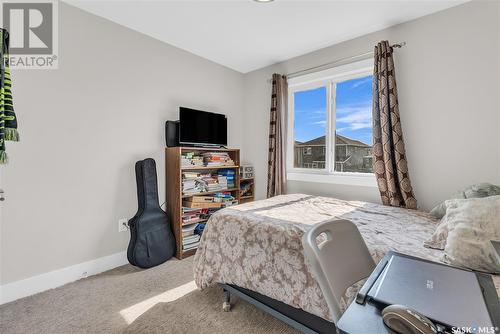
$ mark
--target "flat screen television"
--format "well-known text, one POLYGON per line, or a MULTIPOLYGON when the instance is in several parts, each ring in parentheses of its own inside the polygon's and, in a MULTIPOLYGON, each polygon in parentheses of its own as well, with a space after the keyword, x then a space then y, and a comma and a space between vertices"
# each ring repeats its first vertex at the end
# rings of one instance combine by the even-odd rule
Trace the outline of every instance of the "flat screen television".
POLYGON ((188 145, 207 146, 227 146, 227 119, 225 115, 182 107, 179 107, 179 140, 180 144, 188 145))

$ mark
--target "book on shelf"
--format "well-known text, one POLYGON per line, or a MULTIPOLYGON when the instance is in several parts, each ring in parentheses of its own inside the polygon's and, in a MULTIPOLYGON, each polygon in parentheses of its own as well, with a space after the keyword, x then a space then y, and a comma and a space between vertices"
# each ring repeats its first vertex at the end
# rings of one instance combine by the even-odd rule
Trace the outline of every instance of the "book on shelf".
POLYGON ((196 194, 198 193, 220 191, 226 190, 228 186, 227 178, 223 176, 219 176, 218 174, 206 173, 186 172, 182 172, 182 191, 184 195, 196 194))
POLYGON ((183 245, 183 251, 188 251, 193 249, 197 249, 199 245, 200 242, 198 242, 188 245, 183 245))
POLYGON ((183 245, 186 245, 194 243, 199 241, 201 237, 201 236, 197 234, 194 234, 183 237, 182 241, 183 245))
POLYGON ((200 242, 196 242, 198 243, 194 243, 189 245, 183 245, 183 251, 187 251, 191 250, 196 249, 199 247, 200 242))
POLYGON ((230 200, 232 201, 227 201, 222 203, 222 208, 228 207, 230 206, 237 205, 239 203, 238 200, 230 200))
POLYGON ((189 213, 184 213, 182 216, 183 219, 185 220, 189 220, 195 218, 199 218, 200 216, 201 215, 195 212, 191 212, 193 213, 187 212, 189 213))
POLYGON ((226 176, 218 175, 217 179, 218 183, 223 189, 227 189, 228 187, 228 180, 226 176))
POLYGON ((214 197, 212 196, 193 196, 189 198, 188 201, 193 202, 203 203, 210 202, 214 202, 214 197))
POLYGON ((225 203, 225 202, 229 202, 234 200, 236 199, 232 196, 231 192, 219 192, 215 194, 214 195, 214 202, 225 203))
POLYGON ((184 167, 199 167, 204 166, 203 157, 199 153, 191 152, 183 152, 181 155, 181 166, 184 167))
POLYGON ((221 203, 211 202, 192 202, 187 200, 183 200, 183 206, 190 208, 219 208, 221 207, 221 203))
POLYGON ((205 166, 234 166, 234 161, 232 160, 227 152, 205 152, 207 153, 203 153, 203 159, 205 166))
POLYGON ((208 213, 208 209, 200 208, 194 208, 182 207, 182 212, 183 216, 191 216, 195 215, 197 216, 201 216, 208 213))
MULTIPOLYGON (((234 201, 235 199, 229 191, 219 191, 221 192, 216 192, 211 196, 204 196, 202 195, 198 196, 193 196, 189 197, 184 200, 187 204, 187 202, 193 203, 186 207, 190 208, 194 208, 197 207, 198 203, 203 204, 222 203, 234 201)), ((216 206, 207 206, 210 207, 218 207, 216 206)))
POLYGON ((201 213, 202 211, 202 209, 192 208, 182 207, 182 212, 185 213, 201 213))
POLYGON ((182 242, 182 244, 183 250, 187 250, 197 248, 199 245, 201 236, 197 234, 193 234, 193 235, 185 237, 183 237, 182 242))
POLYGON ((220 209, 224 204, 220 202, 220 207, 210 208, 194 208, 182 207, 181 223, 183 227, 183 229, 185 225, 187 229, 193 225, 203 224, 209 219, 212 214, 220 209))
POLYGON ((192 235, 194 235, 195 227, 196 229, 197 224, 190 224, 188 225, 182 226, 182 236, 185 237, 192 235))
POLYGON ((184 217, 188 217, 197 216, 199 217, 203 215, 208 213, 208 209, 198 208, 194 208, 182 207, 182 216, 184 217))
POLYGON ((224 177, 228 188, 234 188, 235 184, 235 175, 236 173, 234 169, 222 169, 218 171, 219 178, 220 177, 224 177))
POLYGON ((192 235, 187 236, 182 239, 183 244, 188 244, 196 242, 200 240, 200 235, 196 234, 192 234, 192 235))
POLYGON ((198 217, 195 218, 185 219, 183 217, 182 221, 182 225, 189 225, 199 223, 205 222, 207 219, 202 218, 198 217))
POLYGON ((188 231, 184 232, 183 230, 182 234, 182 237, 186 237, 189 236, 194 235, 194 228, 193 231, 188 231))

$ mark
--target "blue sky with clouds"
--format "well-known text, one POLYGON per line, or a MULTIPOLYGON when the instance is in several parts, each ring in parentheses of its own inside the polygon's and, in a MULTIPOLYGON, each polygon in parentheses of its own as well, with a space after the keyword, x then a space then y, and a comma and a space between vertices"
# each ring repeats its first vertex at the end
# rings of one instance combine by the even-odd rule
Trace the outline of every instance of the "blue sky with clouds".
MULTIPOLYGON (((358 140, 370 145, 372 144, 372 76, 365 77, 337 83, 337 88, 336 125, 337 133, 350 138, 358 140)), ((306 91, 296 92, 294 97, 295 113, 295 140, 303 142, 325 135, 326 116, 326 87, 322 87, 315 89, 306 91)))

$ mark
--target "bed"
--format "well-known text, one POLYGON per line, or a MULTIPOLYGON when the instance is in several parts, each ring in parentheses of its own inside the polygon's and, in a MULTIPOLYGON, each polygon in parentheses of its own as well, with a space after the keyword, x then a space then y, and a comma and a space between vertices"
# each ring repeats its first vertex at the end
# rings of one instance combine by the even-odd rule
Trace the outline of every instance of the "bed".
MULTIPOLYGON (((421 211, 396 208, 358 201, 345 201, 337 199, 299 194, 277 196, 264 200, 241 205, 219 211, 211 217, 204 231, 200 245, 195 257, 194 273, 197 286, 201 289, 219 283, 255 295, 259 301, 263 296, 279 303, 277 307, 284 307, 282 304, 304 311, 316 318, 330 320, 328 308, 317 283, 311 274, 304 259, 301 237, 313 224, 332 219, 347 219, 356 224, 362 235, 376 263, 381 260, 388 251, 392 250, 434 261, 441 261, 442 251, 423 247, 423 242, 431 236, 435 229, 437 220, 427 213, 421 211)), ((350 303, 363 283, 360 281, 348 289, 342 300, 344 310, 350 303)), ((498 293, 500 291, 500 276, 495 276, 493 279, 498 293)))

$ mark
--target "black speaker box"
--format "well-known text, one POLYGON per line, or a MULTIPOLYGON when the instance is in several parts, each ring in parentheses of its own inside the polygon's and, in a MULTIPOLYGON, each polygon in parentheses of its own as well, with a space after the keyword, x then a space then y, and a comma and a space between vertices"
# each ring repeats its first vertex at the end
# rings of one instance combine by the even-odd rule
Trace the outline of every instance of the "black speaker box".
POLYGON ((166 146, 169 147, 175 147, 180 146, 179 141, 179 121, 166 121, 165 126, 165 130, 166 146))

